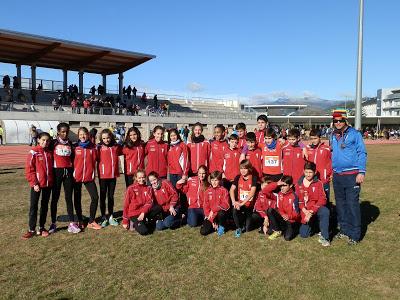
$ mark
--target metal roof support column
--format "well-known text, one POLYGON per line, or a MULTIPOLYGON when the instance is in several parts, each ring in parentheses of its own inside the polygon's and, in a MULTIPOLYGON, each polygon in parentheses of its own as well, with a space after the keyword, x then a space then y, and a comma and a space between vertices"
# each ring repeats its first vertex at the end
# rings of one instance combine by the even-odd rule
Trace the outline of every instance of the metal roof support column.
POLYGON ((63 92, 67 92, 68 82, 68 70, 64 69, 63 72, 63 92))
POLYGON ((20 85, 20 89, 21 87, 21 78, 22 80, 21 71, 21 65, 19 64, 16 65, 17 71, 17 75, 18 81, 20 85))
POLYGON ((104 88, 105 94, 107 94, 107 76, 106 74, 102 74, 102 82, 103 82, 102 84, 104 88))
POLYGON ((119 96, 122 100, 123 96, 123 79, 124 77, 122 72, 120 72, 118 77, 119 81, 119 96))
POLYGON ((79 76, 79 93, 82 94, 83 94, 83 75, 84 73, 81 69, 78 74, 79 76))
POLYGON ((36 65, 31 65, 31 89, 35 91, 36 91, 36 65))

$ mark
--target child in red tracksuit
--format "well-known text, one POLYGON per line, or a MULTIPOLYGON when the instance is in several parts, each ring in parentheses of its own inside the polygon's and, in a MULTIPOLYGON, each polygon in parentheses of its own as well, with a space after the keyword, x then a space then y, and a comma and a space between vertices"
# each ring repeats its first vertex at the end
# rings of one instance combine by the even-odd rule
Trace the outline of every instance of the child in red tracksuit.
POLYGON ((214 128, 214 139, 210 141, 210 150, 209 167, 210 173, 217 171, 223 172, 224 155, 224 151, 228 148, 228 145, 225 138, 225 127, 222 125, 216 125, 214 128))
POLYGON ((139 169, 144 169, 144 159, 145 145, 141 138, 141 133, 137 127, 133 126, 134 127, 129 128, 127 132, 122 152, 124 156, 124 171, 126 187, 132 184, 134 180, 134 176, 135 172, 139 169))
POLYGON ((135 176, 135 182, 127 188, 125 195, 123 213, 123 226, 125 229, 136 230, 141 235, 145 235, 149 234, 151 230, 153 219, 163 211, 159 205, 153 205, 153 199, 154 197, 152 188, 146 185, 146 176, 144 170, 137 170, 135 176))
POLYGON ((188 176, 190 165, 188 148, 181 138, 178 131, 175 129, 171 129, 168 134, 169 148, 167 157, 168 163, 168 169, 169 179, 175 189, 177 183, 182 177, 185 181, 188 176))
POLYGON ((246 125, 243 123, 238 123, 235 127, 235 129, 237 133, 238 139, 238 148, 242 151, 246 144, 246 133, 247 135, 246 129, 246 125))
POLYGON ((203 204, 205 195, 205 191, 208 189, 209 185, 207 178, 207 167, 203 165, 199 167, 197 172, 197 176, 190 177, 186 182, 184 179, 179 180, 176 186, 178 190, 182 191, 186 195, 188 204, 187 217, 187 224, 191 227, 195 227, 203 224, 204 216, 203 204))
POLYGON ((296 190, 299 200, 299 205, 301 216, 300 237, 306 238, 310 236, 313 227, 313 223, 318 219, 321 235, 318 242, 323 246, 330 246, 329 235, 329 219, 330 213, 328 208, 326 208, 326 199, 323 184, 316 176, 316 165, 311 162, 307 162, 304 167, 304 176, 301 177, 296 185, 296 190))
POLYGON ((73 174, 74 178, 74 204, 79 223, 83 223, 82 208, 81 201, 82 185, 83 183, 91 198, 89 223, 86 227, 97 230, 101 229, 101 227, 95 220, 96 213, 98 205, 98 197, 99 199, 97 188, 95 181, 95 173, 97 161, 97 155, 96 146, 91 142, 89 132, 85 126, 78 129, 78 142, 74 148, 74 170, 73 174))
POLYGON ((298 198, 293 189, 293 180, 291 176, 286 176, 284 175, 281 180, 277 182, 277 185, 280 186, 280 192, 278 193, 277 208, 268 211, 267 215, 268 215, 270 225, 273 232, 269 237, 270 241, 280 237, 283 230, 285 240, 288 241, 292 240, 297 234, 298 223, 300 220, 300 214, 299 207, 298 198))
POLYGON ((328 204, 329 204, 330 194, 330 183, 332 176, 332 161, 331 148, 327 145, 321 142, 321 134, 320 130, 316 129, 312 129, 310 132, 310 137, 311 143, 306 146, 308 160, 316 164, 316 170, 319 177, 323 184, 328 204))
POLYGON ((256 137, 255 133, 252 132, 248 132, 246 136, 247 143, 245 147, 243 148, 240 160, 241 161, 245 159, 250 161, 250 162, 253 167, 253 173, 258 177, 256 178, 261 178, 262 176, 262 152, 260 148, 258 146, 256 141, 256 137))
POLYGON ((236 177, 230 189, 230 197, 232 204, 233 209, 232 213, 233 217, 236 227, 234 234, 235 237, 240 237, 243 231, 250 231, 251 219, 252 212, 254 207, 254 200, 256 196, 257 183, 258 179, 253 173, 251 163, 247 160, 243 160, 240 164, 240 175, 236 176, 236 177))
POLYGON ((156 172, 151 172, 148 176, 148 181, 150 182, 153 192, 154 198, 156 202, 162 209, 162 218, 156 221, 156 230, 174 229, 180 226, 181 220, 181 211, 180 207, 178 194, 175 189, 169 181, 165 179, 161 180, 156 172))
POLYGON ((206 190, 205 194, 204 203, 204 207, 205 219, 203 224, 200 229, 200 235, 207 235, 217 230, 218 236, 222 236, 225 232, 226 221, 228 216, 228 212, 230 207, 229 200, 229 193, 225 188, 221 186, 222 180, 222 173, 218 171, 214 171, 210 176, 211 186, 206 190))
POLYGON ((262 150, 262 156, 263 166, 262 171, 264 175, 270 175, 276 183, 282 176, 282 147, 280 143, 277 139, 275 131, 271 128, 267 128, 265 135, 264 144, 261 144, 260 146, 262 150))
POLYGON ((119 156, 122 155, 122 147, 116 143, 113 133, 108 129, 103 129, 100 135, 101 137, 101 141, 97 148, 98 154, 98 172, 100 188, 100 207, 102 218, 102 222, 101 226, 105 227, 109 225, 118 226, 118 222, 113 218, 114 208, 114 195, 117 177, 119 177, 119 156), (108 197, 108 208, 109 218, 106 217, 106 197, 108 197))
POLYGON ((38 145, 33 147, 30 151, 27 158, 25 170, 25 176, 31 188, 30 197, 29 226, 29 230, 21 238, 26 240, 33 237, 36 233, 37 213, 40 196, 42 194, 39 223, 39 230, 37 234, 44 237, 48 237, 49 233, 45 228, 49 200, 53 183, 53 156, 51 152, 48 148, 50 143, 50 136, 47 132, 43 132, 38 135, 37 140, 38 145))
POLYGON ((261 191, 257 194, 257 198, 255 204, 254 211, 252 215, 251 222, 251 227, 256 228, 262 226, 262 231, 265 235, 268 234, 272 234, 272 231, 269 225, 268 212, 269 211, 276 208, 277 198, 277 194, 274 193, 278 186, 276 182, 273 181, 274 177, 267 175, 263 177, 261 187, 261 191))
POLYGON ((160 178, 167 179, 167 173, 168 163, 167 159, 168 151, 168 144, 163 141, 163 137, 165 129, 161 126, 158 125, 153 129, 152 136, 145 146, 145 155, 147 158, 146 173, 147 177, 153 171, 159 174, 160 178))
POLYGON ((257 122, 258 130, 255 131, 256 139, 256 143, 259 144, 264 142, 265 134, 265 132, 268 127, 268 119, 266 115, 259 115, 257 118, 257 122))
POLYGON ((234 134, 229 137, 229 147, 225 149, 223 156, 223 176, 225 180, 224 186, 229 190, 232 183, 236 177, 240 174, 239 167, 239 162, 241 151, 238 147, 238 136, 234 134))
POLYGON ((197 171, 200 166, 203 165, 207 167, 209 166, 210 146, 209 142, 205 140, 204 136, 202 135, 203 127, 201 123, 196 123, 192 129, 192 133, 190 138, 190 142, 187 144, 189 152, 190 162, 190 173, 193 175, 197 174, 197 171))
POLYGON ((49 233, 55 233, 57 229, 56 225, 57 217, 57 208, 62 184, 64 187, 64 193, 69 222, 67 231, 70 233, 79 233, 81 230, 74 220, 73 189, 73 152, 74 154, 72 143, 69 139, 69 134, 70 128, 69 124, 61 122, 57 126, 57 135, 56 139, 52 140, 49 147, 53 151, 54 169, 53 167, 54 182, 52 192, 52 196, 50 208, 51 212, 51 220, 52 222, 49 228, 49 233))
POLYGON ((306 161, 304 157, 304 153, 303 148, 299 145, 300 139, 300 131, 295 128, 289 130, 288 135, 288 144, 284 145, 282 149, 282 160, 283 158, 282 164, 283 174, 292 177, 294 182, 297 182, 302 175, 303 175, 303 171, 304 165, 306 161))

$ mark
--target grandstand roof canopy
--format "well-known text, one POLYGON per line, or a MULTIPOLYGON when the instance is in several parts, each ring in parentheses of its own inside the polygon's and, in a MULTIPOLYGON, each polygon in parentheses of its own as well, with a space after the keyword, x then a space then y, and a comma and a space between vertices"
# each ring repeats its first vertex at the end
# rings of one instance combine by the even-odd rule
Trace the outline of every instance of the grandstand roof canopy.
POLYGON ((109 75, 124 72, 154 58, 154 55, 133 52, 93 45, 46 37, 23 33, 0 29, 0 62, 10 63, 20 65, 35 65, 38 67, 43 67, 57 69, 62 69, 109 75))

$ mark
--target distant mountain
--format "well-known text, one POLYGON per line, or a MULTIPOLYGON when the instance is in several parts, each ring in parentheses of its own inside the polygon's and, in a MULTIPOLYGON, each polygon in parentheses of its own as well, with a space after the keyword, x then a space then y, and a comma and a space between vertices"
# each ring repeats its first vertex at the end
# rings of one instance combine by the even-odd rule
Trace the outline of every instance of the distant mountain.
MULTIPOLYGON (((296 111, 293 115, 329 115, 332 109, 337 107, 342 102, 335 100, 328 100, 319 98, 305 97, 303 98, 279 98, 275 100, 265 101, 259 101, 258 105, 259 104, 289 105, 302 104, 307 106, 307 108, 296 111)), ((286 115, 294 111, 291 109, 271 109, 269 112, 270 115, 286 115)))

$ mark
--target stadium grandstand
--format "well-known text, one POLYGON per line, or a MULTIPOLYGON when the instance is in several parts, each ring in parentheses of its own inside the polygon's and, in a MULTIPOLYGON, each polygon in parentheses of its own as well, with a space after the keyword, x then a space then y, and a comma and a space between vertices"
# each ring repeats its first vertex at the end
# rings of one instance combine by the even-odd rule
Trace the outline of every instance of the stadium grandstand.
MULTIPOLYGON (((178 95, 160 94, 138 91, 130 86, 124 87, 124 72, 157 57, 152 55, 104 47, 0 29, 0 62, 16 65, 16 76, 4 75, 0 76, 0 119, 5 132, 5 142, 10 143, 23 143, 29 126, 33 124, 39 128, 47 130, 59 122, 68 122, 74 130, 81 126, 102 128, 112 126, 121 126, 128 127, 134 124, 143 130, 145 139, 155 125, 160 124, 168 128, 184 126, 200 122, 205 125, 205 133, 209 133, 216 124, 225 124, 230 130, 240 121, 253 129, 257 115, 275 109, 299 111, 308 105, 243 105, 237 100, 218 99, 201 97, 190 98, 178 95), (36 78, 36 71, 38 67, 57 69, 63 71, 63 81, 59 81, 36 78), (102 75, 102 82, 96 87, 84 88, 84 76, 87 72, 102 75), (118 90, 107 89, 107 75, 118 74, 118 90), (79 75, 78 85, 68 85, 68 71, 77 71, 79 75), (21 65, 31 66, 31 78, 21 78, 21 65)), ((289 126, 329 126, 331 118, 328 114, 324 116, 300 116, 290 113, 282 116, 269 116, 271 123, 289 126)), ((379 117, 365 117, 362 122, 371 126, 399 124, 399 118, 379 117)))

